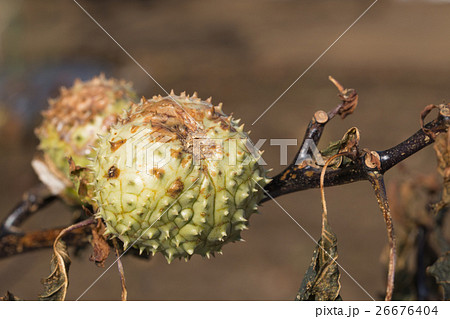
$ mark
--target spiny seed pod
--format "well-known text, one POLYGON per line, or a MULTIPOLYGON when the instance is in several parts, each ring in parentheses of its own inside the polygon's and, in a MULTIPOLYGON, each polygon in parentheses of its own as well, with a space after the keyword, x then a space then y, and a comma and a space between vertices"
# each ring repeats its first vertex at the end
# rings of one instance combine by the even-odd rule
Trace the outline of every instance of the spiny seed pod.
POLYGON ((92 147, 97 144, 98 134, 107 132, 110 126, 116 123, 120 114, 129 106, 130 102, 135 95, 130 84, 112 79, 106 79, 103 74, 85 83, 77 79, 71 88, 61 88, 59 97, 49 101, 50 106, 43 114, 43 122, 36 130, 36 134, 40 141, 38 148, 40 154, 33 160, 32 165, 42 182, 47 185, 53 194, 61 196, 72 203, 88 201, 88 196, 86 188, 89 179, 84 168, 90 163, 89 157, 95 157, 92 147))
POLYGON ((132 244, 142 252, 162 252, 169 263, 175 258, 187 259, 195 253, 208 257, 215 252, 221 252, 221 247, 226 243, 241 240, 240 232, 247 228, 249 216, 256 212, 258 204, 264 195, 262 188, 267 184, 266 172, 257 162, 261 154, 252 155, 249 138, 237 121, 222 113, 221 106, 212 106, 211 98, 204 101, 200 100, 195 93, 191 98, 184 93, 179 96, 172 93, 168 97, 155 96, 150 100, 142 99, 140 103, 132 105, 127 115, 100 140, 97 155, 93 165, 95 197, 98 207, 97 217, 104 220, 107 228, 106 233, 119 238, 124 244, 125 248, 132 244))

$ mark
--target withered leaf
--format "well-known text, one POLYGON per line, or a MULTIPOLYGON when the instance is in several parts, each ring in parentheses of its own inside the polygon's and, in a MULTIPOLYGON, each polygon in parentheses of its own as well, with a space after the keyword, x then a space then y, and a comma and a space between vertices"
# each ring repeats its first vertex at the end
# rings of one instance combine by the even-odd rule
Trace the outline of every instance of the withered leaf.
MULTIPOLYGON (((343 153, 347 152, 351 153, 353 152, 357 152, 360 138, 360 134, 358 128, 352 127, 345 133, 341 140, 332 143, 326 148, 320 152, 323 157, 325 161, 335 155, 339 153, 343 153)), ((347 157, 342 156, 333 160, 328 166, 338 168, 336 167, 344 166, 350 163, 352 161, 347 157)))
POLYGON ((101 221, 99 220, 97 225, 98 226, 92 229, 92 237, 91 244, 93 248, 93 251, 89 259, 95 262, 98 267, 104 267, 104 263, 108 257, 110 252, 110 248, 103 234, 105 230, 105 227, 101 221))
POLYGON ((94 195, 94 190, 91 183, 92 183, 93 175, 91 170, 85 167, 81 167, 76 165, 72 158, 68 158, 69 168, 72 181, 77 192, 81 202, 88 202, 94 195))
POLYGON ((14 295, 14 294, 9 291, 7 291, 3 297, 0 297, 0 301, 22 301, 22 299, 14 295))
POLYGON ((427 273, 435 278, 438 285, 442 287, 444 294, 444 300, 450 300, 450 251, 447 251, 444 255, 439 258, 435 263, 427 268, 427 273))
POLYGON ((44 301, 61 301, 65 300, 66 295, 69 282, 68 277, 68 273, 71 261, 69 256, 67 250, 66 244, 61 240, 57 240, 54 246, 54 250, 51 262, 51 273, 48 277, 43 279, 42 283, 44 286, 44 292, 39 296, 39 300, 44 301))
POLYGON ((335 260, 338 258, 337 247, 337 239, 327 221, 325 221, 324 228, 320 239, 313 253, 313 257, 309 267, 306 272, 295 300, 300 301, 329 301, 342 300, 339 294, 341 285, 340 282, 340 275, 338 266, 335 260))
POLYGON ((338 113, 341 117, 343 119, 347 116, 353 113, 357 106, 358 102, 358 96, 357 91, 351 88, 346 89, 335 79, 331 76, 329 76, 329 80, 338 88, 339 92, 339 96, 340 98, 343 102, 341 106, 338 111, 338 113))
POLYGON ((438 173, 442 176, 443 180, 443 186, 442 200, 439 206, 444 207, 450 203, 450 145, 450 135, 447 131, 446 133, 442 133, 437 136, 435 141, 434 148, 435 149, 438 162, 438 173))

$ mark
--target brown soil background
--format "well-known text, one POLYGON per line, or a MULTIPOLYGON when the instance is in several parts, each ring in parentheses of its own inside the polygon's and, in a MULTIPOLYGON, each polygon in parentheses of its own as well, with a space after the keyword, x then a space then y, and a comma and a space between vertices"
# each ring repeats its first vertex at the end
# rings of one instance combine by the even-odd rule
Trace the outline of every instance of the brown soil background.
MULTIPOLYGON (((201 97, 224 103, 224 110, 242 119, 253 138, 302 138, 307 123, 317 109, 329 110, 338 103, 335 89, 326 78, 331 74, 346 86, 356 88, 360 96, 360 103, 356 112, 345 120, 336 119, 326 127, 321 146, 340 138, 349 127, 356 126, 362 131, 362 146, 379 151, 397 144, 419 128, 419 114, 425 105, 449 100, 450 5, 416 1, 380 1, 332 47, 326 55, 263 117, 252 127, 252 123, 373 1, 206 1, 79 1, 136 59, 167 90, 198 92, 201 97)), ((259 215, 252 217, 250 230, 244 233, 245 242, 224 246, 224 255, 209 260, 196 256, 190 262, 176 261, 169 266, 159 254, 149 262, 129 256, 123 258, 130 300, 293 300, 316 245, 276 204, 267 201, 259 215)), ((25 73, 36 66, 86 60, 109 64, 107 74, 132 81, 141 95, 164 94, 72 1, 0 1, 0 68, 25 73)), ((339 239, 339 263, 373 296, 379 299, 384 290, 385 272, 379 256, 387 241, 382 217, 368 183, 358 183, 328 189, 326 193, 331 224, 339 239)), ((23 191, 38 182, 29 164, 36 144, 29 125, 17 119, 4 129, 0 148, 0 217, 5 216, 20 198, 23 191)), ((26 299, 35 299, 41 290, 39 279, 48 275, 51 250, 43 250, 0 261, 0 294, 8 290, 26 299)), ((316 239, 320 233, 320 195, 317 189, 279 197, 280 204, 316 239)), ((87 261, 90 253, 87 249, 72 260, 68 300, 76 299, 104 270, 87 261)), ((114 265, 84 296, 84 300, 116 300, 120 298, 120 281, 114 265)), ((70 220, 70 212, 61 204, 55 204, 27 222, 26 229, 66 225, 70 220)), ((431 172, 435 169, 435 158, 432 149, 428 148, 404 162, 402 168, 411 174, 431 172)), ((342 296, 344 300, 366 300, 370 298, 342 271, 342 296)), ((265 159, 275 172, 280 171, 278 146, 270 146, 268 140, 264 145, 265 159)), ((387 174, 387 182, 399 175, 401 169, 397 166, 387 174)), ((294 155, 296 147, 289 147, 290 156, 294 155)), ((40 103, 35 109, 43 109, 46 103, 40 103)))

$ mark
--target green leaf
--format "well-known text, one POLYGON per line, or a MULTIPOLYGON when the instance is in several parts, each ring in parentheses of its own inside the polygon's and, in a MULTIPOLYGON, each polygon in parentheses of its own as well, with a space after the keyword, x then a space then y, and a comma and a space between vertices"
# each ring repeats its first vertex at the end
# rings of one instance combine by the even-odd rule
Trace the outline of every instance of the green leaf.
POLYGON ((337 239, 327 221, 325 219, 324 228, 321 237, 313 253, 313 257, 310 266, 306 272, 295 300, 300 301, 329 301, 342 300, 339 294, 341 285, 340 282, 340 275, 336 259, 338 258, 337 249, 337 239))
POLYGON ((39 300, 44 301, 61 301, 65 300, 66 295, 69 282, 68 277, 68 273, 71 261, 67 251, 67 248, 64 242, 57 239, 54 246, 54 251, 51 262, 51 274, 46 278, 41 281, 44 286, 44 292, 39 296, 39 300))
POLYGON ((439 258, 435 263, 427 268, 427 273, 435 278, 438 285, 442 287, 444 294, 444 300, 450 300, 450 251, 447 251, 444 255, 439 258))

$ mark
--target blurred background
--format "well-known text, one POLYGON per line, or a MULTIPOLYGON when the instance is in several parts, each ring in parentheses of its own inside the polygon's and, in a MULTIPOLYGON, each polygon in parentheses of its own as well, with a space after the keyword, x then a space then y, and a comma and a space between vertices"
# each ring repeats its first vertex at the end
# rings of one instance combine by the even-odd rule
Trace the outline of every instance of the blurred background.
MULTIPOLYGON (((329 110, 338 104, 337 91, 326 77, 331 74, 345 86, 357 89, 360 103, 356 112, 343 121, 337 118, 328 124, 320 146, 341 138, 348 128, 356 125, 362 132, 361 145, 370 149, 381 150, 397 144, 419 129, 419 114, 425 105, 450 100, 450 1, 378 1, 255 125, 250 125, 373 1, 358 0, 328 1, 253 0, 223 1, 192 0, 188 1, 89 1, 79 0, 80 4, 167 90, 198 92, 200 97, 224 103, 224 111, 242 119, 254 140, 278 138, 301 138, 312 115, 319 109, 329 110)), ((2 1, 0 8, 0 218, 4 217, 20 198, 23 192, 38 182, 30 164, 37 142, 32 130, 40 121, 40 111, 47 107, 47 98, 56 96, 61 85, 71 85, 75 78, 87 79, 101 72, 133 82, 140 95, 165 94, 73 1, 42 0, 2 1)), ((189 262, 175 261, 169 266, 160 254, 148 261, 129 256, 123 258, 130 300, 293 300, 310 261, 315 244, 276 204, 267 201, 261 209, 261 214, 251 218, 251 228, 242 235, 247 242, 224 246, 224 255, 209 260, 196 256, 189 262)), ((359 182, 326 190, 330 222, 338 237, 339 263, 373 296, 378 299, 384 293, 385 273, 380 256, 387 241, 384 222, 368 182, 359 182)), ((41 291, 40 278, 49 275, 50 249, 0 260, 0 294, 8 290, 25 299, 35 299, 41 291)), ((317 189, 279 197, 280 204, 315 238, 320 236, 321 214, 320 194, 317 189)), ((88 260, 89 249, 72 258, 68 300, 76 299, 103 271, 88 260)), ((433 150, 429 147, 388 172, 387 182, 402 174, 420 174, 434 171, 436 166, 433 150)), ((115 265, 89 291, 82 299, 101 300, 120 300, 120 281, 115 265)), ((24 228, 35 229, 65 225, 70 222, 70 210, 57 202, 28 221, 24 228)), ((370 299, 345 273, 341 272, 343 300, 366 300, 370 299)), ((265 160, 275 173, 280 172, 279 147, 263 144, 265 160)), ((297 147, 289 146, 289 156, 294 157, 297 147)))

